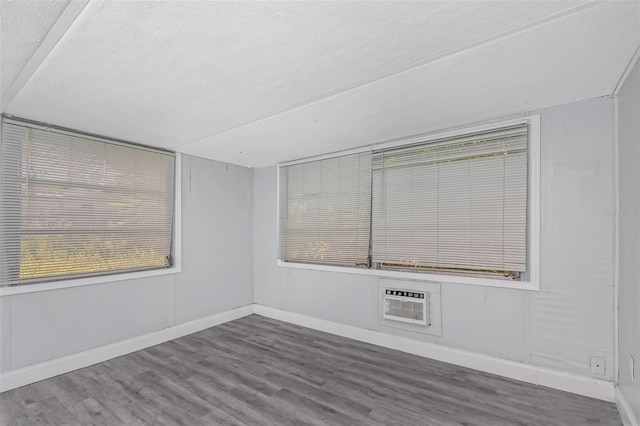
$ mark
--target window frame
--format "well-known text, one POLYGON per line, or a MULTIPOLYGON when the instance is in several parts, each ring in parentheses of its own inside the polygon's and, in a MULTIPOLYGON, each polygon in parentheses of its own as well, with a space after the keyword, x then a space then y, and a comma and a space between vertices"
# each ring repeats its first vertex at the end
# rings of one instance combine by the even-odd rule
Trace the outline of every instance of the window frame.
POLYGON ((433 274, 426 272, 417 272, 399 271, 289 262, 277 258, 276 263, 277 267, 355 274, 390 278, 458 284, 474 285, 536 291, 540 291, 540 195, 541 179, 540 142, 540 115, 531 115, 520 118, 504 120, 496 120, 479 125, 462 127, 451 130, 424 134, 403 138, 355 149, 293 161, 280 163, 277 166, 276 234, 279 242, 280 234, 279 214, 280 210, 280 168, 298 163, 356 153, 432 141, 443 138, 459 136, 469 133, 487 131, 501 127, 525 123, 528 127, 529 138, 528 143, 528 162, 527 229, 527 270, 521 281, 516 281, 466 276, 433 274))
MULTIPOLYGON (((172 244, 173 251, 172 256, 172 266, 167 268, 128 272, 119 272, 88 277, 69 278, 14 286, 0 286, 0 297, 21 294, 100 284, 151 277, 180 273, 182 269, 181 208, 181 168, 181 154, 175 151, 174 188, 174 208, 172 244)), ((17 119, 10 116, 3 115, 3 120, 10 123, 14 122, 34 128, 44 130, 54 129, 57 133, 80 137, 100 142, 115 143, 133 147, 139 146, 147 149, 154 148, 141 145, 94 135, 68 129, 32 122, 28 120, 17 119)))

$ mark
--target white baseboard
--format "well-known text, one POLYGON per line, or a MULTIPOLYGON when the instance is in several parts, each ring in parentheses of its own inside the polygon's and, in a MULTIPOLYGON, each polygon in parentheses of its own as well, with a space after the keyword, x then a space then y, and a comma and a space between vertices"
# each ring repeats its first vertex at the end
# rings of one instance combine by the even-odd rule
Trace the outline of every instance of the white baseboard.
MULTIPOLYGON (((614 392, 614 383, 556 371, 535 366, 474 353, 355 327, 255 304, 248 305, 130 339, 44 362, 5 372, 0 375, 0 393, 9 390, 118 357, 255 313, 264 316, 352 339, 433 359, 510 378, 612 402, 617 401, 620 407, 626 403, 619 392, 614 392)), ((630 426, 639 426, 631 413, 625 405, 631 419, 630 426)))
POLYGON ((254 304, 244 306, 181 324, 144 335, 70 355, 44 362, 5 372, 0 374, 0 392, 6 391, 95 364, 146 348, 221 324, 253 314, 254 310, 254 304))
POLYGON ((614 402, 614 386, 612 382, 580 376, 517 362, 465 351, 425 342, 421 342, 401 337, 341 324, 304 315, 255 304, 253 309, 256 314, 344 337, 437 360, 518 380, 607 401, 614 402))
POLYGON ((640 420, 636 417, 624 395, 621 391, 619 387, 615 387, 615 400, 622 422, 624 426, 640 426, 640 420))

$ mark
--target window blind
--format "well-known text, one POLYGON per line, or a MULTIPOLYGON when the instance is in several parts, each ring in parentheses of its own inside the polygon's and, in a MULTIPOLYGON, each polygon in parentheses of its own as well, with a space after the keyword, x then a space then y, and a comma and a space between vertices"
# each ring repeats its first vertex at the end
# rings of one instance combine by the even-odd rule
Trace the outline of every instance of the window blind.
POLYGON ((168 267, 171 263, 173 229, 175 156, 170 153, 55 131, 29 127, 20 123, 3 121, 0 194, 0 249, 1 282, 3 286, 168 267))
POLYGON ((279 258, 284 261, 349 266, 368 266, 370 239, 371 195, 371 151, 280 167, 279 248, 279 258))
POLYGON ((462 136, 437 140, 427 143, 375 151, 373 159, 372 261, 381 269, 421 269, 436 273, 483 275, 508 279, 516 278, 526 270, 527 258, 526 243, 527 203, 527 125, 523 124, 462 136))

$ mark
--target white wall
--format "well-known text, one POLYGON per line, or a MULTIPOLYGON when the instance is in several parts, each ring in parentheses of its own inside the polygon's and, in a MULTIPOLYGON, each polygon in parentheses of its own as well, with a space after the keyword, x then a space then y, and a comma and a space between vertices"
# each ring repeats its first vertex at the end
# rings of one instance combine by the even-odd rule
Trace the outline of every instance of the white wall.
POLYGON ((0 297, 0 371, 6 371, 123 340, 248 304, 252 302, 252 169, 182 155, 182 272, 178 274, 9 296, 0 297))
MULTIPOLYGON (((605 213, 613 208, 613 176, 614 152, 613 101, 608 98, 597 98, 539 111, 541 115, 541 211, 541 291, 537 292, 442 283, 441 289, 442 317, 442 337, 403 332, 405 336, 470 351, 607 380, 613 380, 614 328, 613 302, 614 298, 613 275, 614 221, 605 213), (606 360, 606 375, 602 376, 590 374, 590 356, 601 356, 606 360)), ((377 315, 377 277, 277 267, 276 202, 276 167, 254 170, 254 301, 259 304, 363 328, 399 334, 391 329, 379 329, 377 315)))
MULTIPOLYGON (((247 169, 184 155, 182 166, 183 270, 180 274, 11 296, 0 297, 0 368, 6 371, 163 329, 181 323, 254 302, 264 305, 368 329, 400 333, 379 327, 377 315, 377 277, 276 267, 276 168, 247 169)), ((542 279, 540 292, 449 284, 443 283, 440 289, 442 305, 442 336, 404 332, 405 336, 474 352, 589 376, 589 357, 594 355, 606 358, 606 375, 593 377, 613 380, 613 219, 605 213, 613 208, 613 101, 604 97, 541 110, 542 200, 542 279)))
POLYGON ((640 175, 640 62, 637 62, 618 96, 618 141, 619 187, 619 277, 619 388, 639 422, 640 420, 640 246, 640 175), (628 356, 633 356, 635 360, 635 381, 631 381, 631 373, 628 356))

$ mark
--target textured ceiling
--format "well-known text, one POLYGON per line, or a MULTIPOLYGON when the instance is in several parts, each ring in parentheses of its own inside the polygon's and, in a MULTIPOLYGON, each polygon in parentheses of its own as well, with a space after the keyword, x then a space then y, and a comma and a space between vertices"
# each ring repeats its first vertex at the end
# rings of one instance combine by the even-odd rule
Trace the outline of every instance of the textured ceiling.
MULTIPOLYGON (((238 164, 258 166, 343 149, 611 93, 640 41, 638 2, 619 2, 595 5, 575 2, 112 2, 99 1, 87 5, 5 109, 10 114, 146 144, 173 148, 191 154, 238 164)), ((21 41, 2 30, 2 49, 16 52, 21 41)), ((2 81, 3 92, 11 83, 8 77, 2 81)), ((23 49, 34 49, 33 41, 23 49)))
POLYGON ((34 53, 49 31, 64 10, 68 2, 67 0, 53 1, 14 1, 1 0, 0 5, 0 91, 3 95, 34 53))

